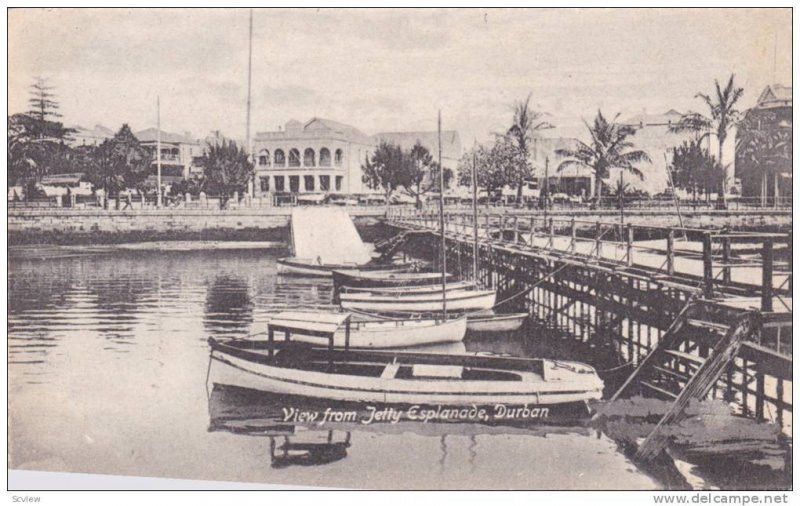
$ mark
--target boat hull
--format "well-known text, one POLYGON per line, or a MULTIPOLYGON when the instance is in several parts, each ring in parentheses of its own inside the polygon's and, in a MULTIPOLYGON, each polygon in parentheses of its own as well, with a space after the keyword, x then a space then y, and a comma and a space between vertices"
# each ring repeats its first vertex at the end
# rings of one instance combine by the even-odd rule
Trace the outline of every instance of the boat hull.
MULTIPOLYGON (((360 294, 340 294, 340 303, 342 308, 365 311, 406 313, 413 312, 441 312, 443 308, 443 302, 440 297, 431 296, 359 297, 360 294)), ((496 298, 496 291, 458 291, 447 294, 446 307, 448 311, 468 311, 489 309, 494 306, 496 298)))
MULTIPOLYGON (((385 276, 375 272, 367 272, 361 273, 364 269, 360 267, 358 271, 352 270, 346 268, 333 271, 334 286, 338 289, 340 287, 371 288, 412 286, 441 284, 443 276, 439 273, 423 272, 393 272, 389 272, 385 276)), ((448 273, 446 277, 449 281, 454 277, 448 273)))
POLYGON ((525 320, 529 315, 526 313, 516 313, 514 314, 503 314, 487 316, 468 317, 467 324, 467 330, 477 332, 508 332, 518 330, 523 324, 525 320))
MULTIPOLYGON (((356 287, 344 286, 340 288, 340 293, 370 293, 378 295, 405 295, 413 294, 417 295, 432 294, 442 294, 442 286, 438 284, 430 285, 415 285, 391 287, 356 287)), ((446 290, 448 293, 457 291, 474 290, 476 286, 474 282, 461 281, 446 284, 446 290)))
MULTIPOLYGON (((353 348, 398 348, 430 345, 434 344, 462 342, 468 325, 465 318, 441 322, 429 319, 421 320, 355 322, 351 324, 349 346, 353 348)), ((292 336, 293 340, 324 346, 328 345, 328 339, 319 337, 309 336, 298 333, 292 336)), ((341 329, 334 334, 334 346, 345 347, 345 331, 341 329)))
POLYGON ((413 264, 406 264, 384 265, 379 264, 369 265, 323 264, 319 264, 309 259, 299 259, 288 257, 277 259, 277 269, 279 274, 299 275, 331 278, 333 271, 337 270, 357 268, 364 270, 385 270, 388 272, 403 272, 413 267, 413 264))
POLYGON ((238 387, 252 390, 348 402, 411 405, 469 406, 476 405, 498 405, 554 406, 577 403, 601 398, 602 383, 583 384, 567 383, 545 390, 543 385, 518 381, 513 382, 461 381, 438 381, 432 382, 416 380, 375 378, 329 374, 256 363, 214 349, 211 355, 208 380, 210 389, 215 385, 238 387))

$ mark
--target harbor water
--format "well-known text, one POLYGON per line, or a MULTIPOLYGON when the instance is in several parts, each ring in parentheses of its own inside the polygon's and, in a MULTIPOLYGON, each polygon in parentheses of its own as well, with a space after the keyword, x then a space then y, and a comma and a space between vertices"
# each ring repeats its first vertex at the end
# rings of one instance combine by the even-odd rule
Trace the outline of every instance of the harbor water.
MULTIPOLYGON (((407 420, 397 424, 336 423, 319 425, 287 422, 284 409, 304 407, 284 399, 207 389, 208 336, 246 336, 264 331, 270 314, 283 309, 332 308, 330 280, 277 275, 276 260, 284 251, 263 249, 171 251, 113 249, 87 252, 74 248, 55 248, 41 254, 35 249, 11 256, 9 267, 9 469, 140 476, 324 487, 393 488, 560 489, 661 489, 666 485, 633 464, 609 436, 586 423, 486 427, 475 423, 438 423, 407 420)), ((507 337, 467 336, 464 351, 532 355, 536 338, 525 330, 507 337)))

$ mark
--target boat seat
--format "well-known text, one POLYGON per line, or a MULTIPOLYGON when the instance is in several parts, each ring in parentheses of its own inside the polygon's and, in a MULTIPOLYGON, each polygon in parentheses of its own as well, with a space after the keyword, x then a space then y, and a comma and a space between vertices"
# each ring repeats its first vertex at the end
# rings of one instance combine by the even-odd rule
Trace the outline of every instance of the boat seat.
POLYGON ((463 373, 463 366, 441 365, 416 364, 412 366, 412 377, 445 378, 461 378, 463 373))
POLYGON ((381 379, 393 379, 396 375, 400 367, 400 364, 394 362, 387 365, 381 375, 381 379))

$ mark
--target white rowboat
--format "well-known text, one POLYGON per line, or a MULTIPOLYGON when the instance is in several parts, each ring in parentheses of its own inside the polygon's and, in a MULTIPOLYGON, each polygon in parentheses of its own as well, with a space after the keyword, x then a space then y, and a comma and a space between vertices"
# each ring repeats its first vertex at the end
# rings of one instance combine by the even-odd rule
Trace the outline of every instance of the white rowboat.
POLYGON ((294 327, 293 340, 324 346, 329 344, 328 338, 320 336, 315 332, 304 332, 304 329, 318 330, 318 324, 327 324, 334 323, 338 325, 333 337, 333 346, 338 347, 346 347, 348 338, 347 333, 349 329, 349 348, 392 348, 422 346, 443 343, 461 342, 466 332, 467 324, 466 317, 444 321, 433 318, 391 319, 358 321, 354 320, 346 320, 347 313, 331 313, 297 312, 288 311, 279 313, 268 324, 273 327, 294 327))
POLYGON ((367 265, 345 264, 326 264, 320 263, 316 260, 291 257, 277 259, 277 265, 278 273, 332 278, 332 272, 336 270, 345 269, 350 269, 356 267, 363 270, 371 270, 396 273, 405 271, 410 269, 415 265, 410 263, 400 264, 373 264, 367 265))
POLYGON ((328 350, 297 343, 238 340, 222 341, 210 338, 211 351, 208 381, 210 390, 215 385, 231 386, 267 392, 333 400, 387 404, 415 404, 453 406, 496 405, 554 406, 601 399, 603 383, 591 366, 575 362, 488 356, 438 355, 369 351, 328 350))
MULTIPOLYGON (((339 295, 341 308, 365 311, 382 312, 443 312, 443 302, 441 292, 437 294, 407 294, 383 295, 368 293, 344 293, 339 295)), ((446 307, 448 311, 468 311, 489 309, 494 306, 496 298, 496 290, 465 290, 464 291, 446 292, 446 307)))

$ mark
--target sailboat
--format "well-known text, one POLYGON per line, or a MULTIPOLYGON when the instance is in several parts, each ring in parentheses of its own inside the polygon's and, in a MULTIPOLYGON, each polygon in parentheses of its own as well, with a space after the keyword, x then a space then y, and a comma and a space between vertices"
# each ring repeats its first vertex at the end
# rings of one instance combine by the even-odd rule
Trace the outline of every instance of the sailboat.
POLYGON ((331 277, 334 270, 351 269, 377 270, 400 272, 413 268, 415 263, 395 263, 383 264, 374 262, 370 248, 363 243, 353 222, 346 210, 326 207, 294 207, 291 216, 291 248, 294 256, 277 259, 278 272, 282 274, 296 274, 312 276, 331 277))

